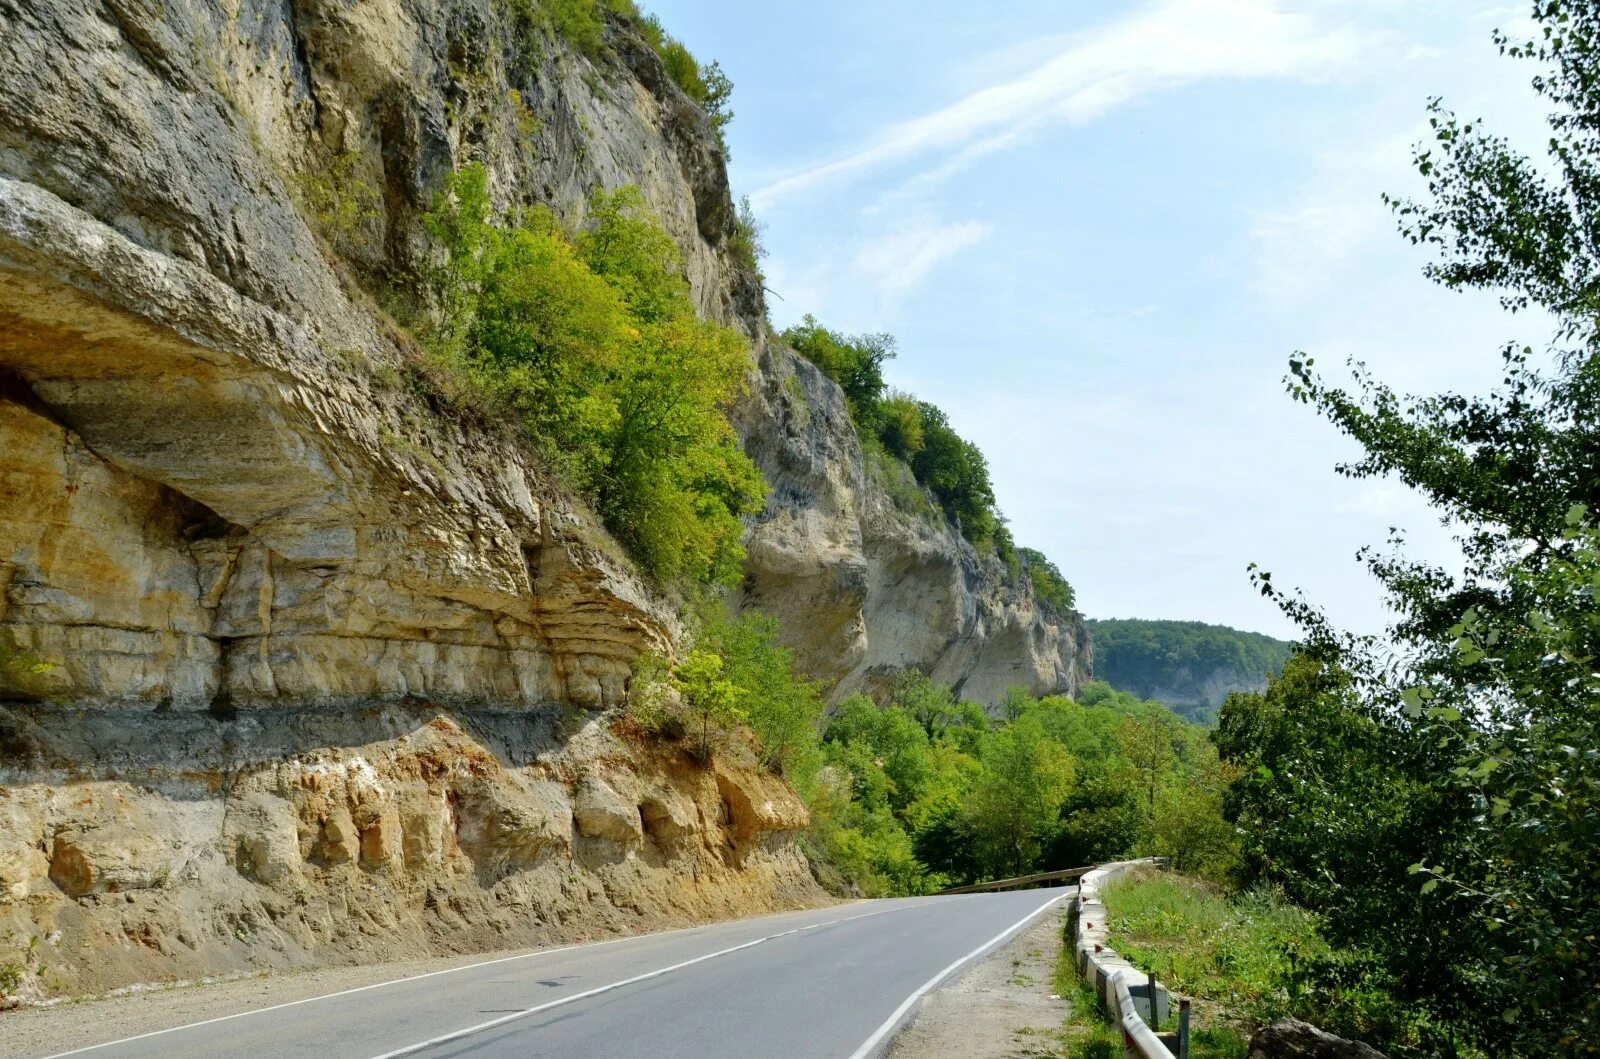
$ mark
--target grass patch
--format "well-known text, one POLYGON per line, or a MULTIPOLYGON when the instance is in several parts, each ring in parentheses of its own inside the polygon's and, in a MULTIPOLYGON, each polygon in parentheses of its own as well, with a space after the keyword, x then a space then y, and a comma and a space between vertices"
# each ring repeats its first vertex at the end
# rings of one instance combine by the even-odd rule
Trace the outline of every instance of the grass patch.
POLYGON ((1267 1021, 1290 1006, 1296 998, 1292 980, 1296 964, 1328 956, 1332 950, 1319 934, 1315 917, 1267 889, 1229 896, 1202 881, 1164 871, 1143 871, 1107 886, 1102 893, 1113 944, 1116 950, 1140 968, 1154 967, 1159 978, 1173 985, 1180 993, 1208 1001, 1244 1022, 1267 1021))
POLYGON ((1114 948, 1137 967, 1155 969, 1158 979, 1194 1001, 1196 1029, 1192 1041, 1194 1056, 1244 1056, 1246 1031, 1301 1007, 1296 970, 1311 961, 1328 959, 1333 950, 1319 934, 1316 917, 1267 889, 1230 896, 1202 881, 1168 872, 1146 870, 1109 884, 1102 893, 1114 948))
POLYGON ((1054 975, 1053 983, 1056 993, 1068 1002, 1069 1010, 1060 1032, 1061 1055, 1070 1059, 1120 1059, 1123 1053, 1121 1035, 1111 1024, 1096 995, 1078 972, 1073 961, 1072 939, 1069 920, 1067 931, 1054 975))

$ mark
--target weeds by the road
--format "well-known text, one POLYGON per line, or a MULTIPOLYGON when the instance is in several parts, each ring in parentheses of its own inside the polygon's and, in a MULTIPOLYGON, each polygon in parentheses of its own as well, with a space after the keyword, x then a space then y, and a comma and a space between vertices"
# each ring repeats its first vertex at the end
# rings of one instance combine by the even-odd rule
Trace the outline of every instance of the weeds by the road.
POLYGON ((1068 1059, 1120 1059, 1123 1049, 1120 1033, 1109 1023, 1097 997, 1077 971, 1074 966, 1069 922, 1067 935, 1058 962, 1054 978, 1057 993, 1068 1002, 1068 1013, 1061 1030, 1062 1056, 1068 1059))
MULTIPOLYGON (((1228 897, 1204 882, 1165 872, 1142 872, 1109 885, 1102 891, 1114 948, 1137 966, 1151 969, 1176 992, 1194 1000, 1190 1055, 1195 1059, 1239 1059, 1247 1053, 1245 1030, 1292 1007, 1291 973, 1296 961, 1326 954, 1329 948, 1318 934, 1314 918, 1266 891, 1228 897)), ((1122 1054, 1121 1034, 1109 1023, 1099 999, 1074 968, 1070 942, 1063 949, 1056 976, 1057 991, 1069 1001, 1071 1011, 1062 1031, 1063 1055, 1071 1059, 1111 1059, 1122 1054)))
POLYGON ((1196 999, 1207 1013, 1242 1025, 1269 1021, 1296 1006, 1295 965, 1329 956, 1332 950, 1319 934, 1315 917, 1266 889, 1228 896, 1205 882, 1168 872, 1144 871, 1109 884, 1102 893, 1114 948, 1136 966, 1153 971, 1176 991, 1196 999))

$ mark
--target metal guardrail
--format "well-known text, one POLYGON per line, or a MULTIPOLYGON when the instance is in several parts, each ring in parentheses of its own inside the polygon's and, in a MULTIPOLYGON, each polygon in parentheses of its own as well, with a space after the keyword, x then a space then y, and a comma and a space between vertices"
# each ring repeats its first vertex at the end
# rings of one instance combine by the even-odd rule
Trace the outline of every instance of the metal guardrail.
POLYGON ((1125 1055, 1133 1056, 1139 1059, 1174 1059, 1173 1053, 1141 1015, 1131 995, 1126 973, 1117 973, 1112 978, 1115 1001, 1114 1011, 1120 1012, 1119 1023, 1123 1035, 1125 1055))
POLYGON ((1040 883, 1076 879, 1098 867, 1096 864, 1088 866, 1073 868, 952 888, 940 891, 940 895, 950 895, 1020 888, 1040 883))
POLYGON ((1178 1034, 1164 1039, 1157 1031, 1168 1012, 1169 993, 1153 978, 1116 953, 1110 946, 1106 907, 1100 899, 1099 889, 1108 879, 1141 864, 1164 863, 1164 858, 1149 858, 1143 861, 1115 862, 1101 866, 1080 881, 1072 928, 1074 961, 1080 972, 1098 995, 1122 1033, 1125 1059, 1187 1059, 1188 1004, 1180 1002, 1178 1034))

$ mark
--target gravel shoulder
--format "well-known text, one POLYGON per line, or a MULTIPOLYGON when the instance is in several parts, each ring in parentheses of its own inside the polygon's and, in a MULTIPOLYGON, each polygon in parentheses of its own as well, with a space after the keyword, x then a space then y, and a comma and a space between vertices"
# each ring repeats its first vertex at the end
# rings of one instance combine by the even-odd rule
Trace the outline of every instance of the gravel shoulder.
POLYGON ((1052 981, 1063 942, 1066 910, 1063 906, 1042 915, 1011 942, 925 997, 913 1021, 897 1035, 887 1054, 892 1059, 1019 1059, 1059 1055, 1060 1031, 1068 1010, 1066 1001, 1055 995, 1052 981))

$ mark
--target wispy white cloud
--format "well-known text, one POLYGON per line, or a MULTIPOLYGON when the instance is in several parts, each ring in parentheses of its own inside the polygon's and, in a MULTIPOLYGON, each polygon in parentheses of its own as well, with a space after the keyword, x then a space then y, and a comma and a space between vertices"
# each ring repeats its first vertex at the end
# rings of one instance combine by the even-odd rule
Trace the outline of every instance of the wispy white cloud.
POLYGON ((1290 200, 1253 212, 1249 233, 1256 259, 1257 282, 1264 295, 1283 304, 1302 304, 1324 294, 1347 270, 1366 264, 1374 249, 1391 247, 1395 241, 1393 216, 1382 200, 1383 191, 1408 188, 1410 149, 1426 130, 1423 126, 1404 126, 1320 154, 1312 178, 1290 200))
POLYGON ((978 222, 943 223, 927 220, 911 222, 886 235, 864 243, 857 252, 854 262, 855 271, 886 300, 897 300, 916 288, 938 264, 987 238, 993 226, 978 222))
POLYGON ((1318 77, 1355 59, 1360 37, 1348 27, 1330 24, 1313 12, 1286 10, 1283 0, 1161 0, 1144 10, 1090 33, 1065 40, 1060 53, 1019 76, 976 90, 951 105, 887 128, 870 145, 791 174, 761 188, 753 197, 758 208, 823 182, 867 172, 933 152, 960 157, 971 152, 988 153, 1047 123, 1090 121, 1113 108, 1152 92, 1209 78, 1318 77))

